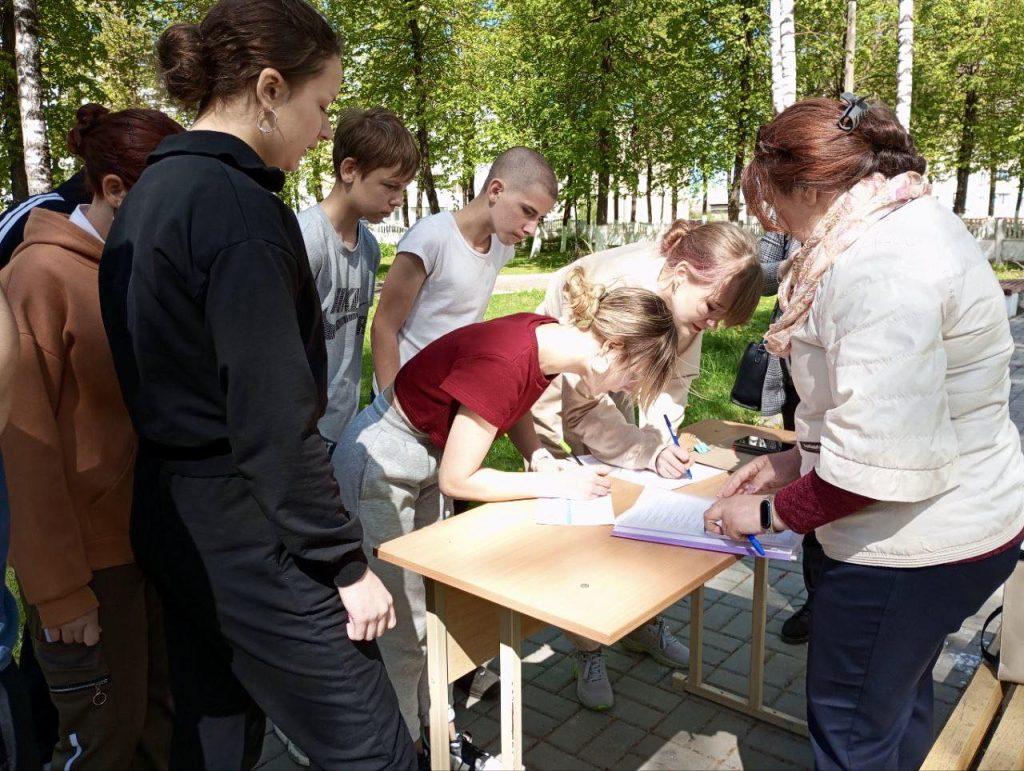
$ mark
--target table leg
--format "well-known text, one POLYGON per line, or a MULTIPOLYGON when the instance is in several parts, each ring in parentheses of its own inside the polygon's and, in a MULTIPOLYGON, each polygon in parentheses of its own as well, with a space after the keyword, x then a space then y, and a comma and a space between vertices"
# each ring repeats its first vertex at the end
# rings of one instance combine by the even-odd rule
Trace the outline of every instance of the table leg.
POLYGON ((676 672, 672 678, 676 687, 732 709, 801 735, 808 736, 806 721, 763 704, 764 687, 765 629, 768 588, 768 569, 767 560, 757 558, 754 562, 754 581, 752 605, 752 625, 749 688, 745 696, 703 682, 702 634, 703 630, 703 586, 690 593, 690 661, 688 673, 676 672))
POLYGON ((703 648, 703 611, 704 589, 701 585, 689 595, 690 602, 689 621, 690 654, 689 669, 687 680, 687 690, 693 690, 699 688, 702 682, 703 648))
POLYGON ((766 616, 768 585, 768 559, 754 558, 754 581, 753 588, 751 642, 749 675, 748 707, 758 711, 763 705, 766 616))
POLYGON ((523 769, 522 728, 521 617, 518 612, 507 608, 501 610, 500 623, 500 640, 501 711, 500 713, 502 766, 507 769, 523 769))
POLYGON ((444 585, 425 577, 427 611, 426 618, 428 680, 430 698, 429 739, 432 750, 430 760, 432 771, 450 771, 448 703, 448 686, 447 635, 444 585))

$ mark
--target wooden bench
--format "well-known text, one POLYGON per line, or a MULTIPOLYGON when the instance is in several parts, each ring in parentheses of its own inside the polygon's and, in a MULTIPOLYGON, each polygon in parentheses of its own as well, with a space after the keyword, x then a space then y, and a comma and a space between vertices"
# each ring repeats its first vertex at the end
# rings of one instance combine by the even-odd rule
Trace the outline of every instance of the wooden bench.
POLYGON ((999 682, 990 664, 982 662, 931 750, 922 767, 922 771, 949 771, 955 769, 978 769, 982 771, 1004 771, 1024 768, 1024 686, 999 682))

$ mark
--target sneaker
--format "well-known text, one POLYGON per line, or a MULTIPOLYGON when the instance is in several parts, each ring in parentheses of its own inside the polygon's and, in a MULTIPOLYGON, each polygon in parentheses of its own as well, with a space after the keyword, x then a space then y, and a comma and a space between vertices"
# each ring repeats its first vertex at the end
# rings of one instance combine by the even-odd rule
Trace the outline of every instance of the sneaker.
POLYGON ((592 651, 575 650, 574 670, 577 679, 576 690, 579 702, 586 708, 597 711, 609 710, 614 705, 614 696, 611 684, 608 676, 602 648, 592 651))
MULTIPOLYGON (((449 741, 450 761, 452 771, 492 771, 501 768, 500 760, 473 744, 471 735, 466 732, 456 732, 456 738, 449 741)), ((422 733, 422 743, 424 751, 418 758, 419 769, 430 769, 430 749, 427 730, 422 733)))
POLYGON ((295 743, 290 740, 276 724, 271 724, 274 732, 278 738, 286 748, 288 754, 295 763, 300 766, 306 768, 310 767, 310 760, 295 743))
POLYGON ((784 622, 781 628, 780 635, 781 640, 787 644, 796 645, 807 643, 810 635, 811 617, 811 609, 809 605, 805 604, 784 622))
POLYGON ((654 622, 643 626, 623 638, 621 642, 624 649, 631 652, 647 654, 664 666, 675 669, 683 669, 688 666, 689 658, 689 651, 686 645, 668 630, 664 618, 659 616, 654 622))

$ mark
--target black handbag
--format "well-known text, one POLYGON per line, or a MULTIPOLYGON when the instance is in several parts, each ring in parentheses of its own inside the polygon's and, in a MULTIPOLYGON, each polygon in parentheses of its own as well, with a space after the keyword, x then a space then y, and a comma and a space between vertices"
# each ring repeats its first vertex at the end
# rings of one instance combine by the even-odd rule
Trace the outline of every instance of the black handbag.
POLYGON ((751 410, 760 412, 762 405, 762 394, 770 357, 763 341, 749 343, 739 363, 735 380, 731 393, 731 401, 738 406, 751 410))

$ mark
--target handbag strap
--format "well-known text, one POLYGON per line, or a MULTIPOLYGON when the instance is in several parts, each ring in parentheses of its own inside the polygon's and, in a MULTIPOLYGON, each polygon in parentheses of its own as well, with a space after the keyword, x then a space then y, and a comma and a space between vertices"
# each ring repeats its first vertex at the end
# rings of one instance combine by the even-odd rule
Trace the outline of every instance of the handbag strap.
POLYGON ((998 669, 999 657, 998 653, 992 653, 990 650, 991 641, 987 644, 985 640, 985 635, 991 622, 1001 615, 1003 608, 1002 604, 990 613, 983 625, 980 637, 980 646, 983 659, 998 669))
MULTIPOLYGON (((981 653, 984 660, 998 668, 999 658, 998 653, 993 654, 990 650, 991 642, 985 643, 985 635, 991 623, 1002 614, 1003 608, 1002 604, 991 612, 984 623, 981 631, 980 640, 981 653)), ((1024 549, 1018 553, 1018 562, 1024 562, 1024 549)))

